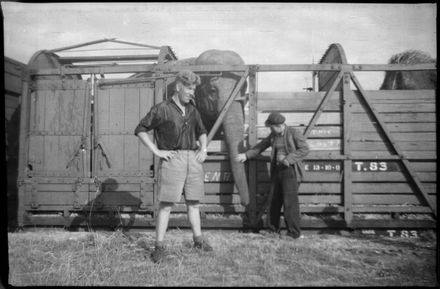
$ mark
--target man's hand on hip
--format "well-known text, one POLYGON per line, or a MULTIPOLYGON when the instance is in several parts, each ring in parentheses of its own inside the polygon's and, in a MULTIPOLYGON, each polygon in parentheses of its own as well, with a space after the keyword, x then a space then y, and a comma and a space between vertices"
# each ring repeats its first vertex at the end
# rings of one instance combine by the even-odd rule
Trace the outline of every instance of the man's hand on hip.
POLYGON ((160 150, 155 154, 158 156, 158 157, 163 159, 168 160, 172 159, 176 153, 176 151, 160 150))

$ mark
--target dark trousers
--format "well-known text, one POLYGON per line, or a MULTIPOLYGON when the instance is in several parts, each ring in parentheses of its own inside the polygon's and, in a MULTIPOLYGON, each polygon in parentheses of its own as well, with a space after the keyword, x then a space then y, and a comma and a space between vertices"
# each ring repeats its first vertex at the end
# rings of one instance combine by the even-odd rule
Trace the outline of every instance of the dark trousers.
POLYGON ((295 171, 292 166, 287 167, 285 166, 277 166, 271 176, 272 182, 272 195, 270 199, 269 212, 269 226, 271 230, 279 231, 280 221, 281 207, 284 206, 284 217, 288 233, 299 236, 300 234, 300 214, 298 194, 298 189, 299 185, 295 171))

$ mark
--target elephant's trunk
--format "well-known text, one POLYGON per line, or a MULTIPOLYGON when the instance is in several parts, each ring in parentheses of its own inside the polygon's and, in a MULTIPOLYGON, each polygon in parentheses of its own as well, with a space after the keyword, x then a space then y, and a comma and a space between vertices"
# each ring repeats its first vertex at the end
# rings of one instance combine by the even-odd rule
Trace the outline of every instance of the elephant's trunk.
MULTIPOLYGON (((243 142, 244 122, 243 107, 241 102, 234 101, 231 105, 222 122, 225 134, 225 138, 228 148, 231 168, 235 184, 237 186, 240 196, 241 203, 244 207, 249 204, 249 195, 247 177, 244 164, 239 162, 236 162, 235 159, 238 153, 242 153, 244 150, 243 142)), ((219 112, 222 109, 236 82, 231 79, 222 79, 217 87, 219 95, 218 108, 219 112)))

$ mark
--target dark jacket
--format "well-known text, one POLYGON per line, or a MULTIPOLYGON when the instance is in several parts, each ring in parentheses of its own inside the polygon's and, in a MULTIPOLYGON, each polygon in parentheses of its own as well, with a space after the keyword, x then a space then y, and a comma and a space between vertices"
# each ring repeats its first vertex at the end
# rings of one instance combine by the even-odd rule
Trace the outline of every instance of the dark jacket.
MULTIPOLYGON (((292 127, 287 126, 284 133, 284 143, 286 152, 288 153, 286 157, 289 163, 294 166, 295 171, 299 182, 303 180, 304 170, 302 160, 309 152, 309 147, 304 136, 303 136, 301 132, 292 127)), ((245 153, 248 159, 254 158, 265 150, 270 146, 272 146, 271 161, 271 167, 270 172, 272 176, 276 163, 275 150, 273 147, 275 135, 271 133, 270 135, 261 141, 252 148, 245 153)))

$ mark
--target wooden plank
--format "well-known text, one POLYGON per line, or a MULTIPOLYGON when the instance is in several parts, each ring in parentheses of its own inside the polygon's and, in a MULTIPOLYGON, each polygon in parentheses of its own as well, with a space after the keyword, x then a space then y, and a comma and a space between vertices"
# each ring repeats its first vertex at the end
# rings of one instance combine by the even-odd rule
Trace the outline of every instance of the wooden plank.
MULTIPOLYGON (((383 195, 365 194, 359 195, 354 193, 353 198, 354 204, 371 204, 388 205, 386 204, 395 205, 399 204, 404 205, 421 205, 420 200, 416 195, 406 194, 408 195, 383 195)), ((436 197, 430 194, 429 199, 434 205, 434 210, 436 207, 435 205, 436 201, 436 197)))
MULTIPOLYGON (((51 191, 39 191, 35 193, 35 200, 37 204, 42 205, 73 205, 75 200, 75 196, 72 191, 68 192, 58 191, 57 192, 51 191)), ((89 202, 89 191, 81 191, 76 194, 76 197, 80 204, 85 205, 89 202)), ((32 197, 30 192, 26 192, 25 196, 24 205, 31 205, 33 201, 32 197)))
MULTIPOLYGON (((92 195, 91 197, 90 204, 93 202, 99 209, 99 206, 133 206, 137 207, 140 205, 141 201, 139 194, 139 191, 132 192, 130 191, 117 191, 119 192, 111 191, 101 192, 94 200, 92 195)), ((147 198, 152 198, 153 194, 146 194, 147 198)))
MULTIPOLYGON (((312 117, 314 113, 293 113, 280 111, 285 116, 286 120, 286 124, 290 126, 298 126, 302 125, 307 126, 312 117)), ((341 125, 341 113, 337 112, 323 112, 317 120, 316 125, 341 125)), ((264 126, 264 123, 267 118, 269 114, 268 112, 259 112, 257 119, 258 119, 257 124, 260 126, 264 126)))
MULTIPOLYGON (((416 123, 418 122, 412 123, 393 123, 389 122, 385 124, 391 133, 399 133, 420 132, 418 133, 425 132, 436 132, 436 123, 428 122, 424 123, 422 122, 416 123)), ((380 128, 379 128, 377 123, 367 122, 353 122, 352 125, 354 133, 373 132, 379 132, 380 128)))
MULTIPOLYGON (((407 141, 413 141, 422 142, 426 141, 435 142, 436 140, 436 132, 403 132, 401 133, 391 133, 391 134, 395 140, 400 142, 407 141)), ((353 131, 352 136, 353 141, 381 141, 385 140, 385 136, 381 132, 377 133, 375 132, 371 132, 353 131)))
MULTIPOLYGON (((240 205, 229 204, 218 205, 220 204, 200 204, 199 207, 200 211, 206 213, 214 213, 227 214, 240 213, 244 213, 246 208, 240 205)), ((172 211, 175 212, 187 212, 187 208, 186 204, 177 204, 173 207, 172 211)))
MULTIPOLYGON (((29 214, 23 222, 23 226, 68 226, 73 223, 77 226, 89 227, 92 223, 94 227, 114 227, 114 224, 109 223, 108 218, 98 217, 95 213, 91 217, 90 224, 88 223, 88 219, 71 216, 67 218, 59 215, 43 216, 37 214, 33 215, 29 214)), ((436 229, 436 223, 431 220, 380 220, 376 219, 364 220, 359 220, 355 219, 352 223, 352 228, 358 229, 385 228, 391 228, 395 229, 399 228, 406 229, 410 228, 429 229, 436 229)), ((202 219, 202 228, 243 228, 243 222, 241 218, 220 218, 216 219, 202 219)), ((311 228, 320 229, 337 228, 342 229, 347 227, 344 220, 325 220, 313 219, 309 220, 301 219, 301 228, 307 229, 311 228)), ((135 218, 133 223, 128 227, 133 228, 154 228, 155 224, 154 220, 146 217, 135 218)), ((190 225, 186 217, 176 220, 172 215, 170 218, 169 227, 189 228, 190 225)), ((281 223, 282 228, 285 225, 281 223)))
MULTIPOLYGON (((392 155, 391 153, 384 151, 354 151, 350 157, 353 159, 360 159, 365 160, 365 159, 388 160, 392 160, 401 159, 396 155, 392 155)), ((306 159, 307 160, 342 160, 347 158, 346 156, 342 155, 340 150, 315 150, 310 152, 306 159)), ((408 151, 404 153, 408 159, 416 160, 421 161, 419 160, 427 161, 436 160, 437 156, 435 151, 408 151)), ((259 159, 265 161, 269 160, 270 152, 266 151, 262 153, 259 159)))
MULTIPOLYGON (((406 183, 356 183, 356 182, 352 184, 352 190, 353 194, 363 194, 367 193, 374 194, 390 194, 394 193, 399 194, 414 194, 414 189, 406 183)), ((300 185, 299 190, 299 194, 341 194, 342 188, 341 183, 307 183, 305 182, 300 185)), ((258 187, 257 194, 263 194, 269 191, 270 187, 270 183, 265 183, 259 182, 258 187)), ((423 185, 426 189, 429 194, 436 194, 436 184, 430 183, 424 183, 423 185)))
MULTIPOLYGON (((382 122, 387 123, 391 122, 400 123, 409 123, 424 122, 422 123, 436 122, 436 113, 419 113, 416 112, 412 113, 381 113, 382 122)), ((353 113, 354 122, 358 122, 362 123, 367 122, 371 122, 376 123, 371 119, 364 113, 353 113)))
MULTIPOLYGON (((396 123, 436 123, 436 113, 423 113, 411 112, 409 113, 381 113, 382 122, 389 123, 391 122, 396 123)), ((287 126, 306 126, 314 114, 308 112, 300 113, 295 113, 280 111, 285 117, 287 126)), ((319 125, 341 125, 341 113, 337 112, 323 112, 316 124, 319 125)), ((353 123, 376 123, 370 119, 366 113, 353 113, 353 123)), ((259 112, 257 125, 263 127, 269 113, 265 112, 259 112)))
MULTIPOLYGON (((405 153, 409 151, 435 151, 437 147, 436 142, 430 141, 402 141, 398 142, 401 152, 405 153)), ((389 145, 385 145, 385 143, 381 142, 373 142, 375 141, 367 142, 353 141, 353 151, 389 151, 389 145)), ((334 148, 338 147, 337 146, 334 140, 332 140, 329 145, 329 149, 334 148)))
MULTIPOLYGON (((284 104, 288 107, 292 107, 295 110, 302 110, 300 108, 304 105, 317 108, 325 94, 323 91, 317 92, 294 92, 272 91, 265 91, 263 92, 258 92, 257 106, 259 111, 270 110, 285 110, 285 107, 279 106, 284 104)), ((392 103, 397 104, 420 103, 435 104, 435 90, 366 90, 365 92, 368 100, 373 104, 388 104, 392 103)), ((342 105, 341 100, 341 94, 337 91, 335 91, 333 97, 329 100, 328 105, 334 107, 339 107, 342 105)), ((347 94, 347 102, 359 103, 359 92, 356 90, 350 90, 347 94)))
POLYGON ((217 183, 211 182, 213 183, 206 183, 204 184, 205 192, 206 195, 223 194, 238 194, 238 191, 234 183, 217 183))
MULTIPOLYGON (((237 194, 226 194, 222 195, 204 195, 200 201, 201 204, 240 204, 240 196, 237 194)), ((184 198, 182 195, 181 202, 184 202, 184 198)))
MULTIPOLYGON (((353 194, 411 194, 415 194, 414 188, 407 183, 353 183, 353 194)), ((422 183, 423 186, 428 194, 436 194, 436 183, 422 183)))
MULTIPOLYGON (((300 204, 313 205, 313 204, 320 205, 324 204, 326 205, 330 204, 335 205, 341 205, 342 203, 342 199, 341 195, 299 195, 299 202, 300 204)), ((257 196, 257 203, 262 204, 266 199, 265 197, 261 196, 257 196)))
MULTIPOLYGON (((409 180, 402 172, 382 172, 378 173, 374 172, 353 172, 353 181, 358 182, 362 181, 365 182, 404 182, 409 180)), ((436 182, 436 173, 418 172, 417 175, 422 182, 436 182)))
MULTIPOLYGON (((342 133, 342 129, 341 126, 315 126, 311 131, 309 135, 309 139, 312 138, 337 138, 341 137, 342 133)), ((257 138, 261 139, 267 137, 270 133, 270 128, 261 126, 257 126, 257 138)), ((306 128, 303 126, 295 126, 293 127, 302 133, 304 133, 304 132, 306 128)))
MULTIPOLYGON (((401 102, 411 100, 421 101, 425 100, 434 101, 436 100, 436 96, 435 90, 364 90, 366 99, 373 103, 383 103, 388 100, 392 100, 397 102, 401 102)), ((352 90, 352 94, 349 97, 350 101, 359 100, 361 93, 357 90, 352 90)))
POLYGON ((222 160, 218 161, 206 161, 203 163, 203 167, 205 172, 209 171, 213 171, 214 172, 219 171, 223 172, 224 171, 231 172, 230 162, 226 160, 222 160))
MULTIPOLYGON (((325 95, 325 92, 259 92, 258 94, 257 107, 258 111, 284 111, 288 110, 291 111, 315 111, 325 95)), ((339 92, 335 91, 324 108, 324 110, 333 110, 340 111, 341 101, 339 92)))
POLYGON ((359 205, 357 206, 353 206, 353 211, 357 213, 389 213, 393 212, 406 213, 422 213, 427 214, 431 213, 431 209, 430 208, 425 206, 403 205, 377 205, 369 206, 363 205, 359 205))
MULTIPOLYGON (((433 113, 436 111, 435 102, 429 103, 406 103, 386 104, 382 103, 380 104, 376 104, 372 103, 371 105, 375 108, 377 112, 382 113, 402 113, 406 112, 409 113, 426 112, 433 113)), ((360 112, 364 112, 365 108, 361 105, 353 102, 352 106, 353 112, 359 113, 360 112)))
POLYGON ((131 135, 125 135, 123 139, 124 139, 124 171, 129 170, 140 170, 139 153, 139 145, 141 145, 137 138, 133 136, 134 127, 135 128, 139 122, 140 118, 139 112, 140 98, 140 88, 135 88, 128 87, 124 89, 124 130, 131 130, 131 135))
POLYGON ((40 90, 63 90, 61 91, 70 90, 82 90, 87 89, 88 85, 87 81, 86 80, 78 79, 51 79, 49 80, 43 79, 39 80, 36 80, 32 82, 32 86, 33 90, 39 91, 40 90))

